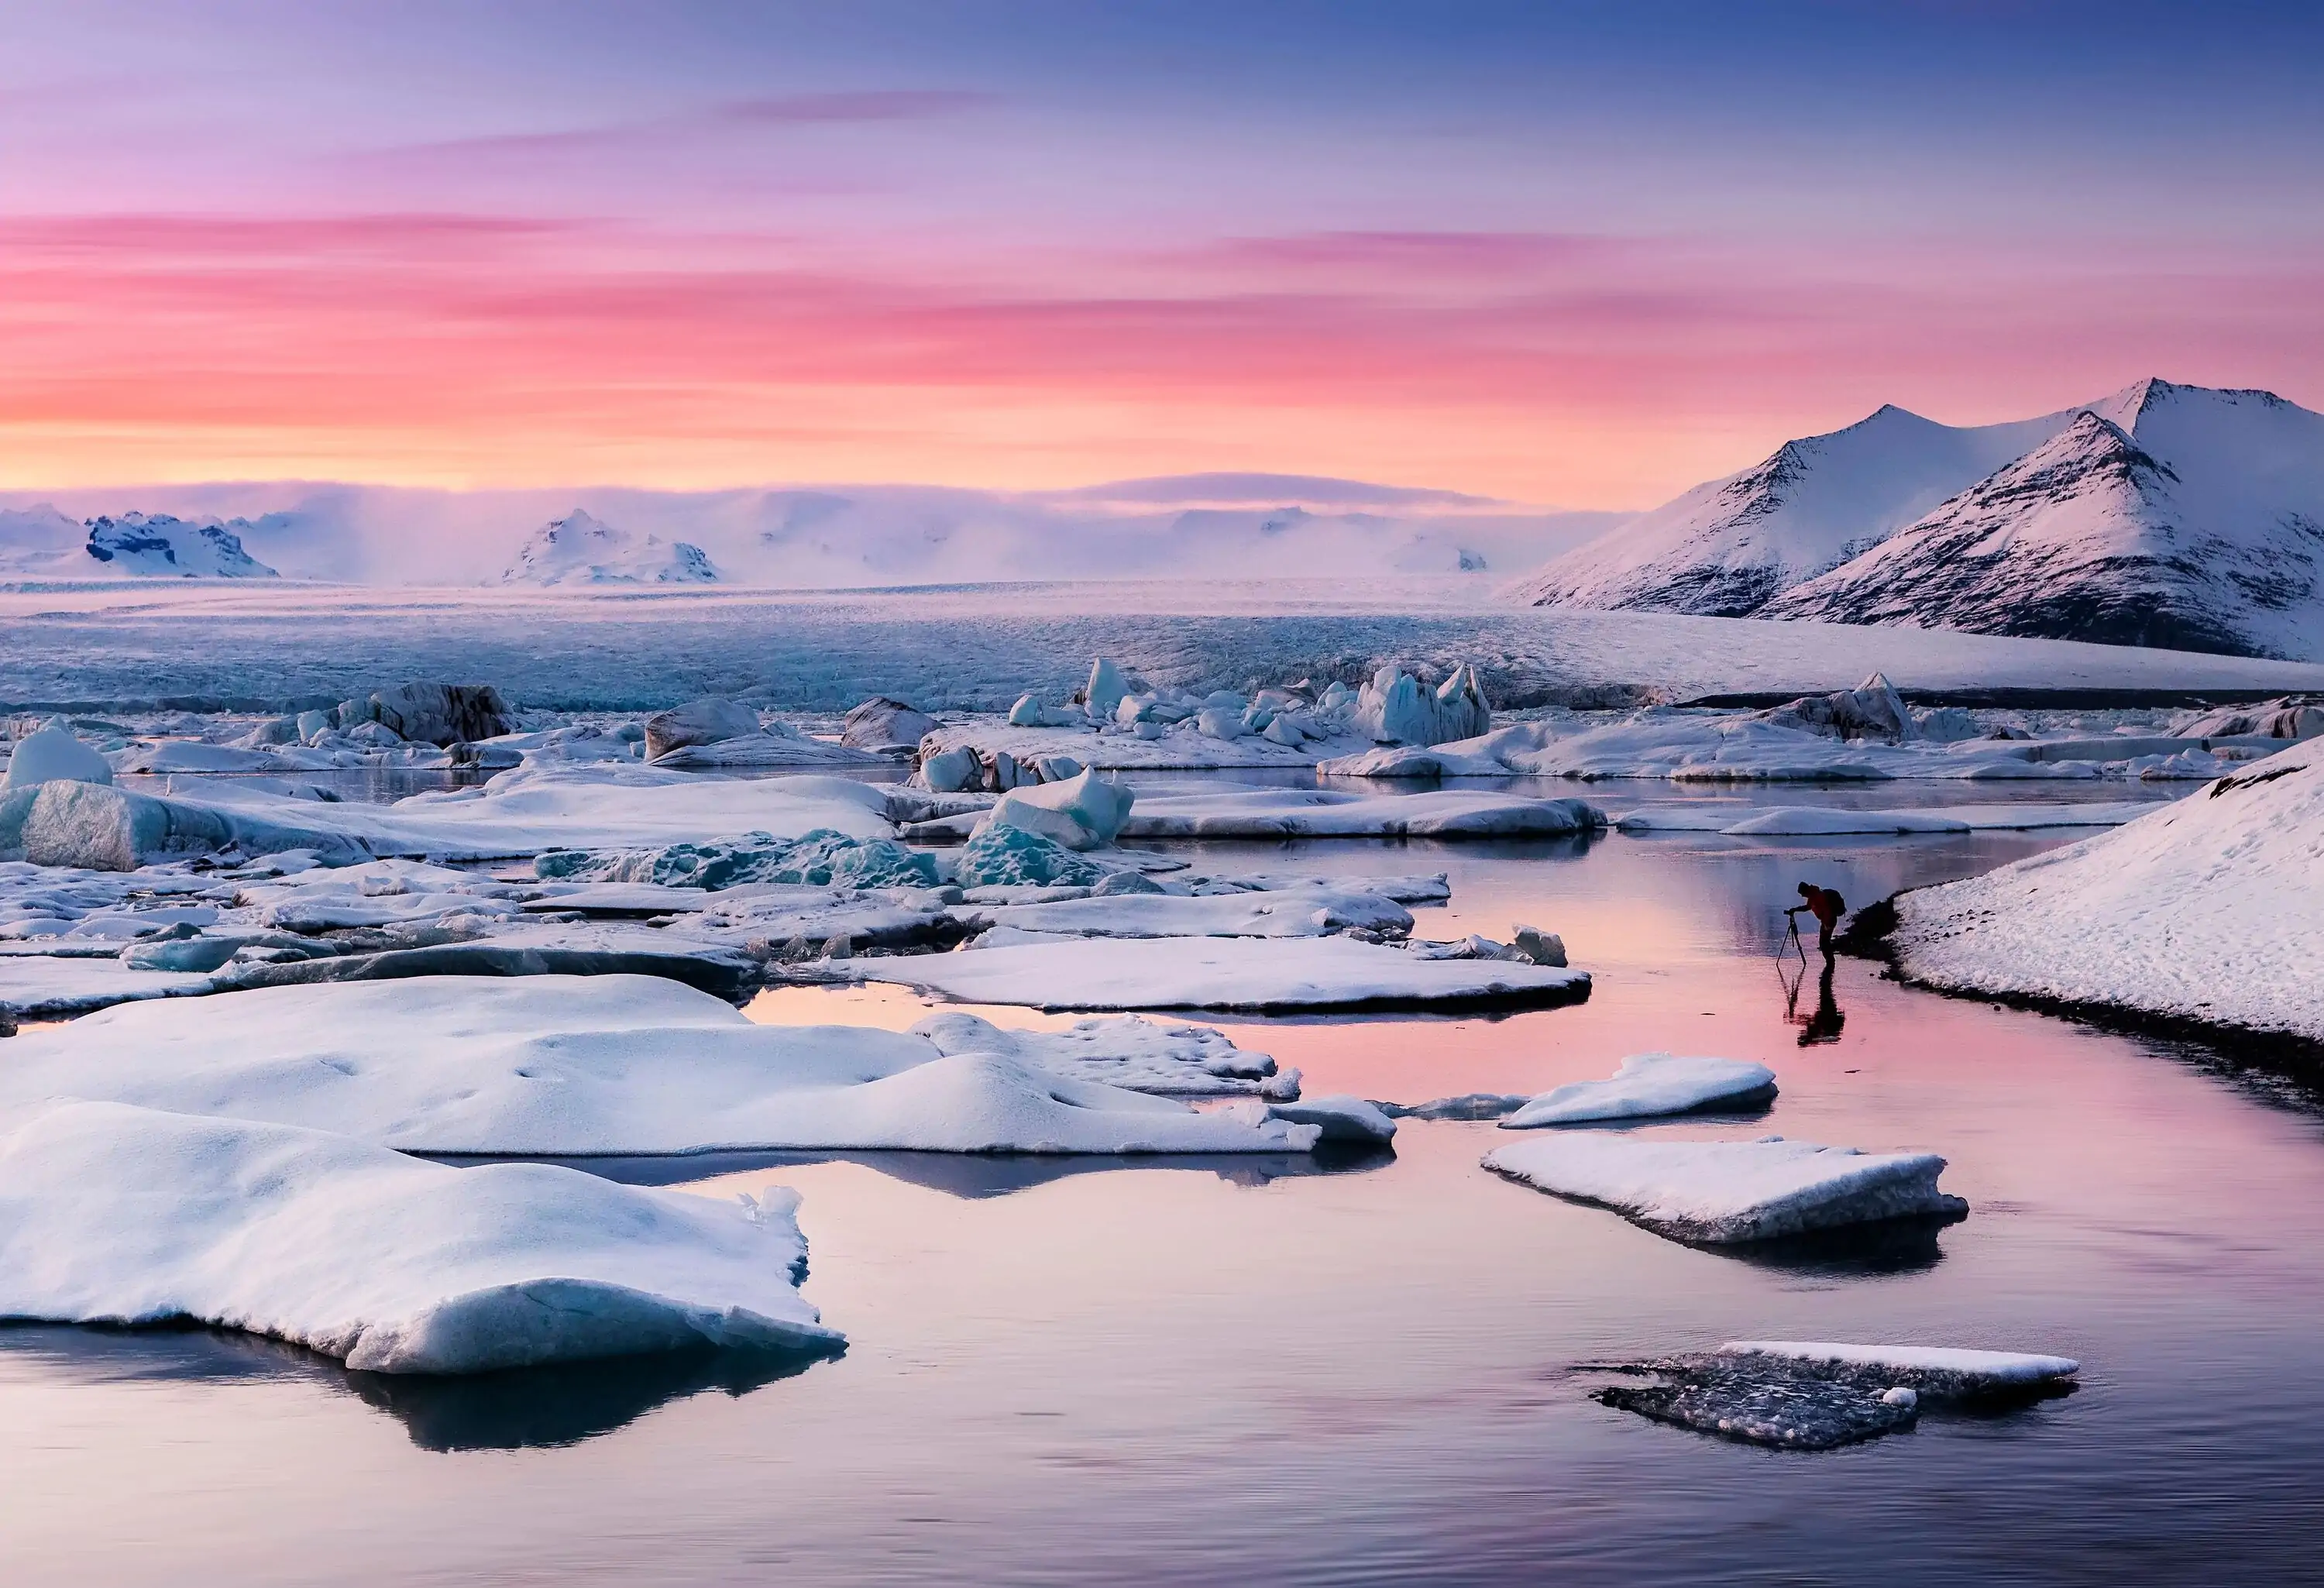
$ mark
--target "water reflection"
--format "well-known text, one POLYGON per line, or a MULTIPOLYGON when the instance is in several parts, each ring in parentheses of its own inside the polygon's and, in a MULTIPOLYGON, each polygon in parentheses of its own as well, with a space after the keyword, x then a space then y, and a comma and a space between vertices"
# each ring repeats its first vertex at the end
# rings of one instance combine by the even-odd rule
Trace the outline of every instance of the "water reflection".
POLYGON ((401 1422, 413 1445, 429 1451, 503 1450, 566 1446, 613 1432, 666 1404, 712 1390, 739 1398, 843 1353, 840 1347, 783 1352, 703 1349, 462 1376, 400 1375, 348 1371, 339 1362, 277 1339, 195 1325, 138 1326, 0 1325, 0 1362, 29 1365, 42 1376, 74 1385, 299 1382, 352 1396, 401 1422))
MULTIPOLYGON (((526 1159, 573 1168, 618 1183, 658 1186, 692 1185, 726 1176, 831 1163, 857 1164, 900 1182, 967 1199, 994 1198, 1083 1176, 1135 1170, 1208 1173, 1231 1185, 1258 1189, 1281 1179, 1372 1171, 1394 1162, 1394 1149, 1372 1144, 1332 1144, 1304 1153, 1107 1154, 958 1153, 927 1151, 779 1151, 526 1159)), ((455 1167, 512 1160, 456 1155, 428 1155, 455 1167)))
POLYGON ((1798 1275, 1839 1278, 1874 1278, 1917 1273, 1935 1267, 1944 1257, 1938 1239, 1942 1230, 1967 1215, 1891 1219, 1758 1242, 1706 1247, 1702 1250, 1755 1266, 1798 1275))
POLYGON ((1818 981, 1815 1008, 1803 1015, 1799 1008, 1807 966, 1803 954, 1794 970, 1782 958, 1777 961, 1778 975, 1785 992, 1786 1021, 1799 1028, 1797 1044, 1801 1047, 1838 1043, 1844 1031, 1846 1014, 1837 1004, 1834 989, 1835 960, 1826 955, 1818 981))

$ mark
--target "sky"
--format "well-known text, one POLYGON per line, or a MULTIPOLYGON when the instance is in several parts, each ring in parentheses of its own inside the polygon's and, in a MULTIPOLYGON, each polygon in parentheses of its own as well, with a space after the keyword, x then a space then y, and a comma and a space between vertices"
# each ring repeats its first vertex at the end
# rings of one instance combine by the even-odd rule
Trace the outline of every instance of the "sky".
POLYGON ((1642 507, 1892 402, 1950 423, 1988 422, 2086 402, 2144 376, 2270 390, 2324 408, 2324 6, 1975 0, 1797 4, 1130 3, 742 4, 0 4, 0 487, 290 477, 457 485, 925 482, 1030 490, 1218 469, 1368 478, 1572 508, 1642 507))

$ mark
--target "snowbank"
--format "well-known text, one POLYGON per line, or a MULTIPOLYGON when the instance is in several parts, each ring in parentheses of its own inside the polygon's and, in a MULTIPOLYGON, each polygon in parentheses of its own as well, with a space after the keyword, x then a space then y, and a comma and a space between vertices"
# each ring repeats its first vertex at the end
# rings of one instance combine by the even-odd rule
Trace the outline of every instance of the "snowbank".
POLYGON ((835 977, 898 983, 969 1002, 1016 1004, 1060 1011, 1192 1008, 1272 1011, 1434 1006, 1539 1006, 1581 1001, 1589 995, 1589 974, 1492 959, 1432 960, 1398 949, 1331 936, 1318 938, 1188 938, 1073 940, 930 956, 857 960, 833 965, 824 973, 835 977))
POLYGON ((1891 944, 1903 975, 1925 984, 2091 1005, 2324 1040, 2324 745, 2311 740, 2112 831, 1969 880, 1900 895, 1891 944))
POLYGON ((465 1373, 703 1345, 825 1350, 840 1341, 794 1288, 806 1257, 791 1192, 771 1188, 761 1200, 733 1203, 622 1186, 576 1170, 533 1164, 452 1169, 327 1132, 239 1120, 201 1118, 102 1102, 65 1102, 0 1119, 0 1317, 55 1322, 151 1324, 185 1319, 272 1336, 344 1360, 354 1370, 401 1373, 465 1373))
POLYGON ((1932 1154, 1870 1154, 1770 1137, 1753 1141, 1664 1140, 1581 1131, 1498 1148, 1482 1159, 1485 1167, 1554 1195, 1606 1205, 1659 1234, 1691 1242, 1721 1244, 1762 1240, 1896 1217, 1963 1215, 1969 1205, 1936 1188, 1946 1160, 1932 1154))
POLYGON ((1776 1091, 1775 1072, 1761 1064, 1716 1057, 1686 1057, 1659 1052, 1628 1056, 1609 1079, 1572 1083, 1536 1096, 1500 1122, 1502 1129, 1514 1129, 1682 1113, 1717 1107, 1737 1108, 1771 1101, 1776 1091))
MULTIPOLYGON (((567 1157, 773 1149, 1090 1153, 1301 1151, 1314 1144, 1314 1131, 1197 1113, 1167 1099, 1077 1078, 1008 1051, 941 1050, 926 1037, 863 1028, 758 1026, 717 1000, 659 978, 609 975, 290 986, 221 994, 167 1011, 132 1004, 14 1040, 0 1080, 0 1104, 74 1096, 325 1130, 412 1152, 567 1157)), ((1153 1044, 1132 1033, 1125 1064, 1154 1068, 1153 1044)))

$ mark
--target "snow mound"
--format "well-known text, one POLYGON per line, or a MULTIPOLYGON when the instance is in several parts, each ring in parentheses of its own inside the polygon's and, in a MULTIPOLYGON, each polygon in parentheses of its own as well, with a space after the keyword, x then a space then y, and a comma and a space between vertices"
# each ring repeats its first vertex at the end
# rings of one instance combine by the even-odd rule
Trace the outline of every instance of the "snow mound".
POLYGON ((104 1102, 71 1102, 19 1112, 0 1122, 0 1317, 131 1325, 190 1320, 281 1338, 378 1373, 466 1373, 705 1345, 827 1350, 840 1342, 795 1288, 806 1256, 788 1190, 733 1203, 622 1186, 571 1169, 530 1164, 455 1169, 323 1131, 232 1119, 200 1118, 104 1102))
POLYGON ((1609 1079, 1572 1083, 1536 1096, 1500 1122, 1503 1129, 1526 1129, 1559 1124, 1675 1114, 1712 1108, 1739 1108, 1771 1101, 1776 1091, 1775 1073, 1765 1065, 1718 1057, 1688 1057, 1656 1052, 1626 1057, 1609 1079))
POLYGON ((685 541, 664 542, 659 536, 618 529, 577 508, 569 514, 542 525, 527 539, 498 581, 504 586, 622 585, 626 584, 703 585, 719 583, 719 573, 701 548, 685 541))
MULTIPOLYGON (((0 1103, 31 1103, 69 1095, 322 1130, 411 1152, 566 1157, 780 1149, 1083 1153, 1300 1151, 1314 1144, 1314 1131, 1199 1113, 1170 1100, 1041 1068, 1010 1051, 941 1050, 925 1037, 862 1028, 758 1026, 719 1000, 656 977, 605 975, 336 983, 222 993, 169 1011, 132 1003, 15 1041, 0 1084, 0 1103)), ((1150 1063, 1153 1043, 1128 1044, 1150 1063)))
POLYGON ((1968 1204, 1936 1188, 1946 1160, 1926 1153, 1872 1154, 1772 1137, 1754 1141, 1652 1140, 1601 1132, 1567 1132, 1496 1149, 1482 1159, 1485 1167, 1556 1196, 1607 1205, 1658 1234, 1694 1243, 1722 1244, 1764 1240, 1893 1218, 1964 1215, 1968 1204))
POLYGON ((2324 940, 2324 743, 2309 740, 2112 831, 1975 878, 1900 895, 1891 944, 1903 975, 1938 987, 2004 993, 2324 1039, 2324 983, 2316 974, 2324 940))

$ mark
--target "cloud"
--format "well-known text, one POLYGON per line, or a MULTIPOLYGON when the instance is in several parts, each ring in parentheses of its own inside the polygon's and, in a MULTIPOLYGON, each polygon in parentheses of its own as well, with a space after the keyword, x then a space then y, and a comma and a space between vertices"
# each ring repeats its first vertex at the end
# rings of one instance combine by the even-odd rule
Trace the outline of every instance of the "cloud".
POLYGON ((422 167, 493 160, 605 154, 629 149, 650 150, 753 130, 903 123, 954 116, 998 103, 996 96, 971 90, 926 88, 838 91, 761 97, 724 101, 694 111, 584 126, 447 138, 369 151, 354 157, 360 162, 422 167))

